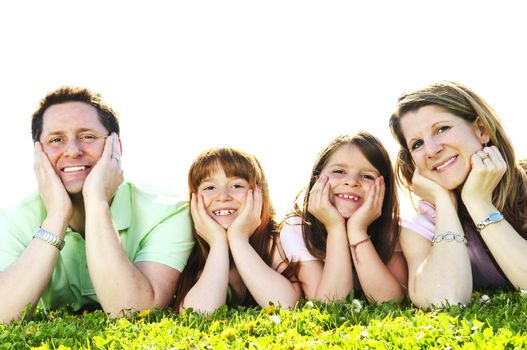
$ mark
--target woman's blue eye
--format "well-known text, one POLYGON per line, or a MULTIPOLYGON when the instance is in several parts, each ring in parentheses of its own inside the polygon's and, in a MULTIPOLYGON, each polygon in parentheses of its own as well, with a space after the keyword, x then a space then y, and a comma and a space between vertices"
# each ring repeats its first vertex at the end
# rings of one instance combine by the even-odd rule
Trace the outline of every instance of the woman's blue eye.
POLYGON ((438 134, 443 133, 451 128, 448 126, 443 126, 439 128, 438 127, 437 132, 438 134))
POLYGON ((365 179, 370 180, 375 180, 375 177, 369 174, 364 174, 361 176, 365 179))
POLYGON ((418 140, 414 142, 411 146, 411 150, 414 150, 422 146, 423 145, 423 141, 422 140, 418 140))

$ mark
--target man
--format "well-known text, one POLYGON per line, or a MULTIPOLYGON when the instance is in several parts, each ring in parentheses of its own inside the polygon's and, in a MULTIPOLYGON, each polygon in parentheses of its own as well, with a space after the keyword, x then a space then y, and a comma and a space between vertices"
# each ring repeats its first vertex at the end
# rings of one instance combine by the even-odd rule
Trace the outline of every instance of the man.
POLYGON ((63 87, 45 96, 32 119, 32 134, 35 145, 35 170, 39 191, 14 208, 0 212, 0 321, 5 323, 17 318, 29 303, 33 308, 40 301, 44 308, 53 308, 69 304, 76 310, 100 305, 106 313, 116 317, 126 311, 166 307, 172 300, 180 273, 183 269, 193 244, 187 203, 172 201, 155 193, 144 191, 123 180, 118 120, 115 113, 95 94, 87 89, 63 87))

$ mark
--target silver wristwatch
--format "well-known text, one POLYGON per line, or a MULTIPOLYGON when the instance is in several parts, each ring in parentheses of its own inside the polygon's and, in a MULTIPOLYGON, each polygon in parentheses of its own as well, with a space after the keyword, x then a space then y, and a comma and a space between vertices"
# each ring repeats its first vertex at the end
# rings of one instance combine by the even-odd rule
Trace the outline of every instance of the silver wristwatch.
POLYGON ((46 242, 60 250, 62 250, 65 244, 65 241, 54 234, 39 227, 35 232, 33 238, 38 238, 46 242))
POLYGON ((493 223, 496 223, 503 220, 504 219, 503 215, 499 212, 490 213, 487 217, 482 220, 477 224, 476 225, 477 230, 480 231, 486 227, 487 226, 493 223))

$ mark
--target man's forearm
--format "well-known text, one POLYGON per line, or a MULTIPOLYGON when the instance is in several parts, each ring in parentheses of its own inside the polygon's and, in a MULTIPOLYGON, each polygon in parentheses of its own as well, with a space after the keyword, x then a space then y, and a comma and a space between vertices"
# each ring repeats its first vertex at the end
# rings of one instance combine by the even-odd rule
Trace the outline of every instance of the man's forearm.
MULTIPOLYGON (((53 272, 59 255, 59 250, 50 244, 39 239, 35 238, 30 243, 23 252, 11 266, 4 271, 0 273, 0 299, 2 303, 0 307, 0 322, 6 323, 19 317, 21 313, 28 304, 31 304, 33 310, 50 281, 53 272)), ((42 228, 58 236, 63 239, 65 230, 65 223, 61 220, 47 218, 42 225, 42 228)))
POLYGON ((108 203, 86 203, 86 254, 89 273, 100 303, 104 311, 116 316, 129 309, 138 310, 149 309, 155 306, 166 306, 164 305, 157 305, 154 291, 148 280, 134 265, 127 257, 121 244, 119 235, 113 224, 108 203))

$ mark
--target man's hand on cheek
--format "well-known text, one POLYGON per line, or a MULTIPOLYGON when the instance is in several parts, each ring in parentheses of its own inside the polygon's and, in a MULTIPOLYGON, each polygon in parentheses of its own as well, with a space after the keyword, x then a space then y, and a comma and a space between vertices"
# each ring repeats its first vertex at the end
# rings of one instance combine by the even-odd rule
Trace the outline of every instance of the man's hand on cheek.
POLYGON ((71 200, 61 180, 55 171, 43 149, 41 142, 35 142, 34 149, 34 169, 38 185, 38 190, 47 212, 48 216, 60 217, 66 222, 72 217, 72 205, 71 200))
POLYGON ((123 181, 123 172, 121 168, 121 155, 118 137, 114 132, 106 139, 103 152, 100 159, 99 159, 86 179, 83 189, 83 193, 85 201, 89 200, 104 201, 109 203, 115 194, 119 186, 123 181))

